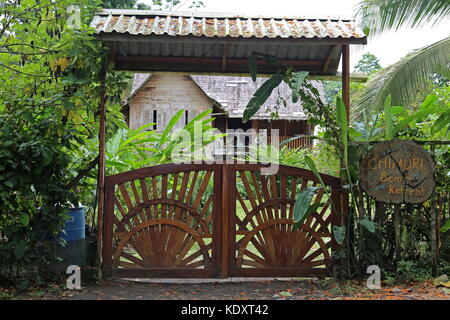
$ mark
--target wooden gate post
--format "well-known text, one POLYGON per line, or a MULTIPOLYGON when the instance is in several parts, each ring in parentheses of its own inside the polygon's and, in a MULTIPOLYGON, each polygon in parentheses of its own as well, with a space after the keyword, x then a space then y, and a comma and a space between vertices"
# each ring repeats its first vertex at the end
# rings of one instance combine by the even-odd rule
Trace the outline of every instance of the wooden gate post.
POLYGON ((97 214, 97 256, 101 266, 102 257, 103 219, 105 199, 105 180, 106 172, 105 168, 106 166, 105 162, 106 144, 106 76, 108 65, 108 57, 104 57, 102 64, 102 68, 99 75, 100 81, 100 99, 98 113, 99 111, 99 134, 98 132, 99 144, 98 181, 98 196, 97 203, 98 207, 97 214))
POLYGON ((112 246, 113 232, 113 226, 114 204, 114 185, 108 182, 108 177, 105 180, 105 205, 104 209, 103 220, 102 247, 102 257, 103 277, 106 278, 110 277, 112 273, 112 268, 113 250, 112 246))
POLYGON ((220 212, 221 214, 221 220, 220 229, 221 241, 220 264, 221 262, 220 271, 220 278, 228 278, 229 274, 229 252, 230 236, 229 232, 230 224, 230 203, 229 190, 230 186, 229 181, 229 175, 228 164, 224 163, 222 166, 222 185, 217 187, 216 190, 220 190, 221 194, 221 200, 222 208, 220 212))

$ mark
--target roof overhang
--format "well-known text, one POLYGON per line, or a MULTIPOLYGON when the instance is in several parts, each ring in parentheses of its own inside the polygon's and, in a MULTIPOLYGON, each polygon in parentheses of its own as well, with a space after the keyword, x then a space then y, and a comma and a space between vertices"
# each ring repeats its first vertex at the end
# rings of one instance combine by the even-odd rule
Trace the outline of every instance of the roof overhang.
MULTIPOLYGON (((277 63, 291 66, 297 70, 309 71, 312 76, 335 76, 340 60, 343 45, 367 43, 367 39, 363 32, 358 28, 353 20, 334 18, 260 17, 251 17, 239 15, 167 12, 138 10, 117 10, 107 9, 97 13, 91 24, 100 39, 110 48, 116 69, 140 72, 156 72, 160 71, 179 72, 194 74, 219 74, 248 75, 248 60, 252 53, 266 54, 277 57, 277 63)), ((258 60, 258 74, 269 74, 278 70, 279 65, 258 60)))

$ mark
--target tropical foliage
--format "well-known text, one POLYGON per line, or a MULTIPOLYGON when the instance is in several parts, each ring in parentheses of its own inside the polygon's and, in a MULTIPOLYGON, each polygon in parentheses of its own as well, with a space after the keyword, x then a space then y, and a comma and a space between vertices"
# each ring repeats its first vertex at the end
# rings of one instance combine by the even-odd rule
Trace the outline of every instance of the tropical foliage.
POLYGON ((380 33, 384 31, 392 29, 397 30, 402 27, 418 28, 428 23, 435 25, 444 21, 450 14, 449 2, 446 0, 361 0, 358 5, 357 14, 364 28, 366 34, 380 33))
MULTIPOLYGON (((99 1, 73 0, 5 0, 0 3, 0 200, 0 282, 8 281, 27 285, 35 281, 46 280, 43 275, 52 276, 47 270, 56 258, 47 237, 61 231, 67 206, 82 203, 87 208, 87 221, 94 227, 97 190, 98 109, 100 92, 106 91, 108 155, 108 172, 113 173, 145 164, 137 162, 142 160, 160 162, 169 161, 168 152, 164 147, 178 143, 167 131, 160 135, 150 131, 128 130, 120 107, 131 77, 127 73, 110 72, 111 66, 105 63, 106 50, 95 38, 89 24, 95 11, 102 6, 132 8, 138 5, 136 1, 124 0, 99 1), (146 138, 153 143, 153 153, 141 145, 146 138), (101 74, 106 70, 106 87, 102 86, 101 74)), ((155 1, 156 6, 178 6, 180 1, 155 1)), ((201 118, 203 132, 209 130, 208 124, 211 120, 204 114, 201 118)))
MULTIPOLYGON (((419 206, 395 207, 384 205, 383 209, 360 190, 358 183, 359 162, 362 156, 371 149, 371 141, 389 140, 393 138, 420 140, 446 138, 449 129, 448 114, 448 86, 441 85, 436 88, 434 93, 425 97, 416 109, 394 105, 392 96, 388 95, 383 102, 382 112, 375 115, 366 116, 362 122, 349 123, 347 119, 346 108, 341 98, 337 97, 335 106, 322 102, 306 80, 295 82, 299 75, 291 70, 281 68, 278 75, 266 81, 264 90, 257 90, 248 106, 249 113, 253 114, 258 111, 258 106, 264 103, 268 92, 272 91, 282 79, 288 84, 297 83, 292 88, 302 100, 310 123, 320 127, 318 137, 312 137, 330 145, 339 157, 340 167, 338 174, 346 184, 345 186, 350 192, 350 217, 347 225, 333 228, 334 239, 343 245, 343 249, 335 254, 335 258, 342 259, 348 263, 335 269, 335 277, 363 275, 367 266, 374 264, 379 265, 387 275, 400 270, 411 261, 420 261, 420 265, 410 266, 424 269, 427 265, 426 273, 429 277, 435 270, 431 269, 431 261, 436 258, 436 250, 430 247, 429 217, 433 212, 436 201, 432 199, 419 206), (402 212, 400 220, 398 212, 402 212), (259 101, 255 105, 252 101, 259 101)), ((448 205, 442 204, 448 201, 449 153, 448 147, 442 147, 436 154, 438 175, 443 178, 438 183, 437 191, 441 192, 440 211, 448 210, 448 205)), ((316 190, 306 189, 296 198, 295 217, 298 226, 312 212, 316 210, 311 202, 311 196, 316 190)), ((296 165, 305 165, 320 179, 319 170, 314 161, 307 155, 301 154, 296 165)), ((443 248, 441 252, 441 270, 447 271, 449 266, 445 262, 448 257, 448 234, 441 237, 443 248)), ((441 233, 447 232, 449 223, 444 220, 445 214, 441 214, 438 223, 441 227, 441 233)), ((251 74, 256 69, 249 63, 251 74)), ((280 154, 287 159, 286 154, 282 150, 280 154)))
POLYGON ((371 74, 381 69, 382 68, 379 59, 374 55, 369 52, 368 52, 364 54, 354 67, 355 72, 359 72, 371 74))
POLYGON ((147 166, 168 163, 178 160, 194 160, 194 154, 197 152, 203 154, 204 150, 207 145, 223 136, 219 134, 214 134, 214 130, 210 123, 214 120, 209 116, 211 109, 203 112, 194 118, 180 130, 174 131, 175 126, 181 119, 185 110, 180 110, 172 117, 162 132, 158 132, 153 130, 148 130, 154 123, 147 124, 137 129, 130 129, 126 127, 120 129, 111 137, 107 143, 107 172, 109 175, 140 168, 147 166), (195 126, 198 126, 199 133, 202 137, 202 141, 198 143, 194 138, 194 134, 195 126), (186 153, 179 159, 172 159, 177 149, 182 149, 186 153))
POLYGON ((393 103, 397 105, 408 105, 414 102, 418 91, 429 88, 431 81, 431 77, 434 73, 438 73, 450 79, 450 70, 447 66, 450 62, 450 58, 448 54, 450 47, 450 38, 448 38, 412 52, 397 62, 377 72, 366 84, 363 89, 356 93, 354 97, 353 107, 356 114, 360 114, 364 112, 369 113, 379 111, 383 108, 383 103, 387 96, 391 94, 393 103))
MULTIPOLYGON (((450 41, 448 37, 440 41, 414 51, 409 54, 396 63, 384 69, 371 78, 363 90, 358 93, 354 101, 353 106, 360 116, 364 113, 369 113, 373 110, 380 111, 387 96, 391 95, 394 104, 407 106, 415 100, 418 91, 427 89, 432 75, 436 73, 450 79, 449 66, 450 58, 448 54, 450 47, 450 41)), ((357 16, 367 34, 375 35, 387 30, 396 30, 402 27, 409 27, 418 28, 428 23, 435 25, 439 23, 446 23, 450 14, 450 3, 446 0, 363 0, 358 5, 357 16)))
MULTIPOLYGON (((95 2, 84 3, 80 1, 60 1, 58 6, 52 1, 11 1, 0 3, 0 91, 0 142, 2 149, 0 156, 0 202, 0 280, 19 281, 26 285, 28 280, 41 280, 50 273, 45 271, 55 257, 51 255, 50 245, 46 238, 49 234, 57 233, 61 229, 65 210, 70 203, 77 204, 77 198, 74 189, 82 177, 77 175, 85 169, 85 164, 95 159, 84 158, 76 164, 71 161, 76 145, 96 133, 95 107, 98 102, 98 73, 103 52, 101 46, 94 41, 86 25, 95 6, 95 2), (65 9, 74 4, 83 7, 80 30, 71 29, 67 22, 71 16, 65 9)), ((117 89, 121 79, 120 74, 111 79, 111 85, 108 89, 111 105, 120 93, 117 89)))
MULTIPOLYGON (((97 192, 97 146, 99 92, 106 91, 107 125, 107 172, 112 174, 149 165, 173 161, 174 150, 188 157, 203 152, 204 147, 219 137, 212 134, 211 118, 207 112, 201 114, 186 125, 184 130, 174 133, 172 129, 183 114, 178 112, 162 132, 149 131, 150 124, 135 130, 126 127, 121 110, 121 103, 130 80, 128 73, 112 72, 105 59, 106 51, 96 39, 88 25, 98 7, 137 8, 150 8, 133 0, 88 1, 84 0, 3 0, 0 6, 0 283, 21 283, 24 288, 31 283, 44 281, 49 267, 56 257, 47 237, 61 230, 67 207, 81 203, 87 206, 88 220, 94 227, 97 192), (205 139, 200 142, 192 139, 192 133, 199 129, 205 139), (80 15, 73 9, 73 5, 80 7, 80 15), (106 70, 106 82, 101 76, 106 70)), ((301 100, 312 125, 319 126, 322 130, 315 139, 320 142, 314 151, 282 149, 278 163, 309 168, 316 174, 323 172, 341 176, 352 195, 352 218, 348 225, 334 230, 335 241, 346 244, 346 250, 338 253, 349 261, 345 271, 349 275, 362 271, 366 263, 380 263, 392 271, 410 269, 412 260, 429 261, 430 249, 425 246, 429 242, 428 217, 435 206, 431 201, 418 208, 403 208, 401 242, 396 242, 392 208, 385 207, 383 220, 375 220, 372 214, 374 203, 359 191, 357 169, 359 157, 368 150, 371 141, 395 138, 420 140, 431 139, 448 139, 450 133, 449 88, 445 83, 448 78, 449 39, 444 40, 412 53, 394 65, 375 73, 365 88, 358 93, 357 107, 363 116, 359 122, 348 123, 342 100, 338 99, 335 105, 322 101, 319 92, 307 78, 308 74, 284 66, 261 86, 249 103, 244 115, 246 121, 254 115, 276 87, 283 81, 291 87, 293 102, 301 100), (376 115, 364 111, 375 105, 381 113, 376 115), (417 95, 417 89, 431 88, 432 93, 417 95), (395 255, 401 245, 401 256, 395 255), (440 77, 429 77, 438 72, 440 77)), ((371 33, 402 25, 420 26, 427 22, 439 23, 449 16, 449 1, 407 1, 367 0, 362 2, 361 13, 371 33)), ((437 192, 444 195, 450 189, 449 160, 450 151, 445 147, 435 151, 437 192)), ((310 201, 314 189, 307 189, 299 195, 294 216, 299 224, 312 212, 310 201)), ((440 216, 442 271, 449 267, 444 263, 450 259, 449 238, 450 222, 440 216)), ((256 79, 258 58, 278 65, 277 57, 254 53, 249 60, 250 77, 256 79)), ((153 7, 176 9, 185 2, 173 1, 153 1, 153 7)), ((367 56, 371 70, 380 67, 372 57, 367 56)), ((203 5, 198 1, 191 1, 192 6, 203 5)))
MULTIPOLYGON (((364 54, 356 64, 353 71, 359 73, 365 73, 369 78, 382 68, 379 60, 376 56, 369 52, 364 54)), ((342 95, 342 81, 323 81, 324 91, 324 99, 327 104, 334 104, 336 100, 336 95, 342 95)), ((350 84, 350 93, 352 100, 357 93, 364 87, 364 83, 352 82, 350 84)))

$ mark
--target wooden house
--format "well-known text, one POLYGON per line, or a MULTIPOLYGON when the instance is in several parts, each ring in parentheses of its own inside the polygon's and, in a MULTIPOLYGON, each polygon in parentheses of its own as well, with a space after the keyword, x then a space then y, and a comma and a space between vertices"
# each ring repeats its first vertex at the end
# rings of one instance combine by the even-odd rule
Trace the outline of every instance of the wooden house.
MULTIPOLYGON (((173 115, 180 110, 185 110, 182 119, 176 124, 176 129, 180 129, 194 117, 205 110, 213 108, 214 126, 222 132, 229 129, 245 131, 249 129, 255 129, 257 133, 265 129, 270 141, 271 129, 279 129, 279 142, 298 135, 312 135, 314 128, 307 123, 307 118, 303 110, 301 102, 294 104, 291 98, 291 90, 284 82, 280 85, 250 121, 243 123, 242 118, 246 106, 256 90, 266 80, 260 77, 254 83, 250 77, 216 76, 197 75, 193 76, 171 73, 143 74, 138 72, 134 77, 130 96, 124 103, 124 110, 129 126, 134 129, 149 123, 155 123, 153 130, 163 130, 173 115)), ((310 140, 306 138, 293 140, 289 143, 289 147, 310 147, 310 140)), ((321 81, 314 84, 323 92, 321 81)))

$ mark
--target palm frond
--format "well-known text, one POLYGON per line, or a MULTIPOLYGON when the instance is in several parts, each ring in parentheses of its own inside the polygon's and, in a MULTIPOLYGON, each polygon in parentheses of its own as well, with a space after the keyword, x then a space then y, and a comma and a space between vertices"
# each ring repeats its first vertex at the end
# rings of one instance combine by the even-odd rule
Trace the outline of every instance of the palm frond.
POLYGON ((377 112, 382 110, 384 101, 390 93, 392 96, 392 104, 406 106, 410 104, 420 90, 424 89, 428 85, 433 73, 437 73, 441 74, 447 78, 450 78, 450 71, 449 67, 450 61, 450 37, 449 37, 438 42, 420 49, 415 50, 394 64, 387 67, 379 71, 368 81, 363 89, 355 94, 352 105, 353 115, 369 114, 373 111, 377 112))
POLYGON ((450 0, 362 0, 357 4, 356 15, 357 19, 361 21, 362 27, 373 35, 392 29, 396 30, 402 27, 409 27, 414 28, 423 26, 424 24, 431 23, 434 25, 450 17, 450 0))

